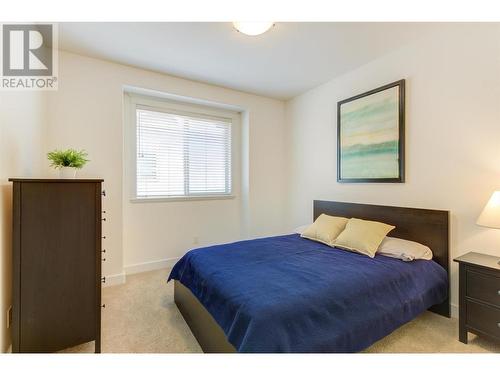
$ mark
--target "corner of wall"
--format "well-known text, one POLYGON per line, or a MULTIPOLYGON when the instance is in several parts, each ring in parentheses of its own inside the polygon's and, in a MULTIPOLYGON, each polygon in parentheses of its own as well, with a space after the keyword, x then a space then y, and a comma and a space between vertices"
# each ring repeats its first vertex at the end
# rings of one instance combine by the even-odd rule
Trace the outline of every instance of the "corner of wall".
POLYGON ((12 240, 11 236, 12 220, 11 214, 12 210, 12 190, 11 185, 8 181, 8 177, 21 176, 35 176, 43 173, 45 134, 47 119, 47 93, 38 91, 24 91, 8 92, 0 92, 0 100, 2 107, 0 114, 0 245, 0 352, 8 352, 11 343, 10 330, 6 327, 7 311, 11 305, 11 265, 12 259, 11 246, 12 240))

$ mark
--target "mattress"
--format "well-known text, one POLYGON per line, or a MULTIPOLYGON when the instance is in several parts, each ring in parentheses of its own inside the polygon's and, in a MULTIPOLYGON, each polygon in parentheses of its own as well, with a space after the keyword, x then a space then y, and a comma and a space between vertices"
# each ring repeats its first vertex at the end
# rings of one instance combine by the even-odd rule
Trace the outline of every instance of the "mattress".
POLYGON ((434 261, 420 260, 408 262, 379 255, 372 258, 305 239, 296 234, 251 240, 191 250, 177 262, 167 280, 176 279, 189 289, 214 318, 238 352, 357 352, 364 349, 429 308, 446 300, 448 291, 447 272, 434 261))

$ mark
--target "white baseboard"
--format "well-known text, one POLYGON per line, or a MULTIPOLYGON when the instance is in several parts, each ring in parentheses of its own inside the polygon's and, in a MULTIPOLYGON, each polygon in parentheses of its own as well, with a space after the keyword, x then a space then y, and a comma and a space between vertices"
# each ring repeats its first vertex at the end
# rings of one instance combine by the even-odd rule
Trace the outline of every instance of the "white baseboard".
POLYGON ((125 266, 124 269, 125 274, 128 275, 139 273, 156 270, 165 268, 169 268, 173 267, 180 258, 176 257, 177 258, 171 258, 160 260, 148 262, 133 264, 125 266))
POLYGON ((105 287, 116 285, 123 284, 126 282, 126 277, 125 273, 121 273, 119 274, 111 275, 107 275, 106 278, 106 282, 102 285, 105 287))
POLYGON ((181 258, 177 257, 175 258, 170 258, 156 261, 140 263, 129 265, 124 267, 124 272, 119 274, 111 275, 106 275, 106 282, 103 286, 105 287, 123 284, 126 282, 126 275, 130 275, 145 272, 161 269, 167 268, 171 268, 181 258))
POLYGON ((451 305, 450 303, 451 311, 451 317, 454 318, 458 318, 459 313, 458 312, 459 310, 457 305, 452 303, 451 305))

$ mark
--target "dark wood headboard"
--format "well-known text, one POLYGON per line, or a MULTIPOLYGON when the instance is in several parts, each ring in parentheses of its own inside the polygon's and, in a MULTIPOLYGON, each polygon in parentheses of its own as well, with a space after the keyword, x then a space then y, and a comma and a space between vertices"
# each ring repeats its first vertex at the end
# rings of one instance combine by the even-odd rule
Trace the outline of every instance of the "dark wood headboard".
MULTIPOLYGON (((361 219, 378 221, 393 225, 397 228, 389 233, 390 236, 418 242, 430 247, 433 253, 433 260, 439 264, 447 271, 449 280, 449 211, 425 209, 387 206, 340 202, 315 200, 313 204, 313 220, 323 213, 334 216, 353 217, 361 219)), ((449 299, 442 304, 434 306, 429 310, 448 317, 450 316, 450 306, 449 299)))

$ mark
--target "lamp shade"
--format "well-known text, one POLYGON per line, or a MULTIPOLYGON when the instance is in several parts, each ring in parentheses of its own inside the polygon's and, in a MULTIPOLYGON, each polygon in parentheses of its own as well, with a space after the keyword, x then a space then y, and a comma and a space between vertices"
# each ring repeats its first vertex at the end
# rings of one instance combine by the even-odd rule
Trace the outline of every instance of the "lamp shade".
POLYGON ((493 228, 500 228, 500 191, 495 191, 492 195, 479 217, 477 221, 477 225, 493 228))

